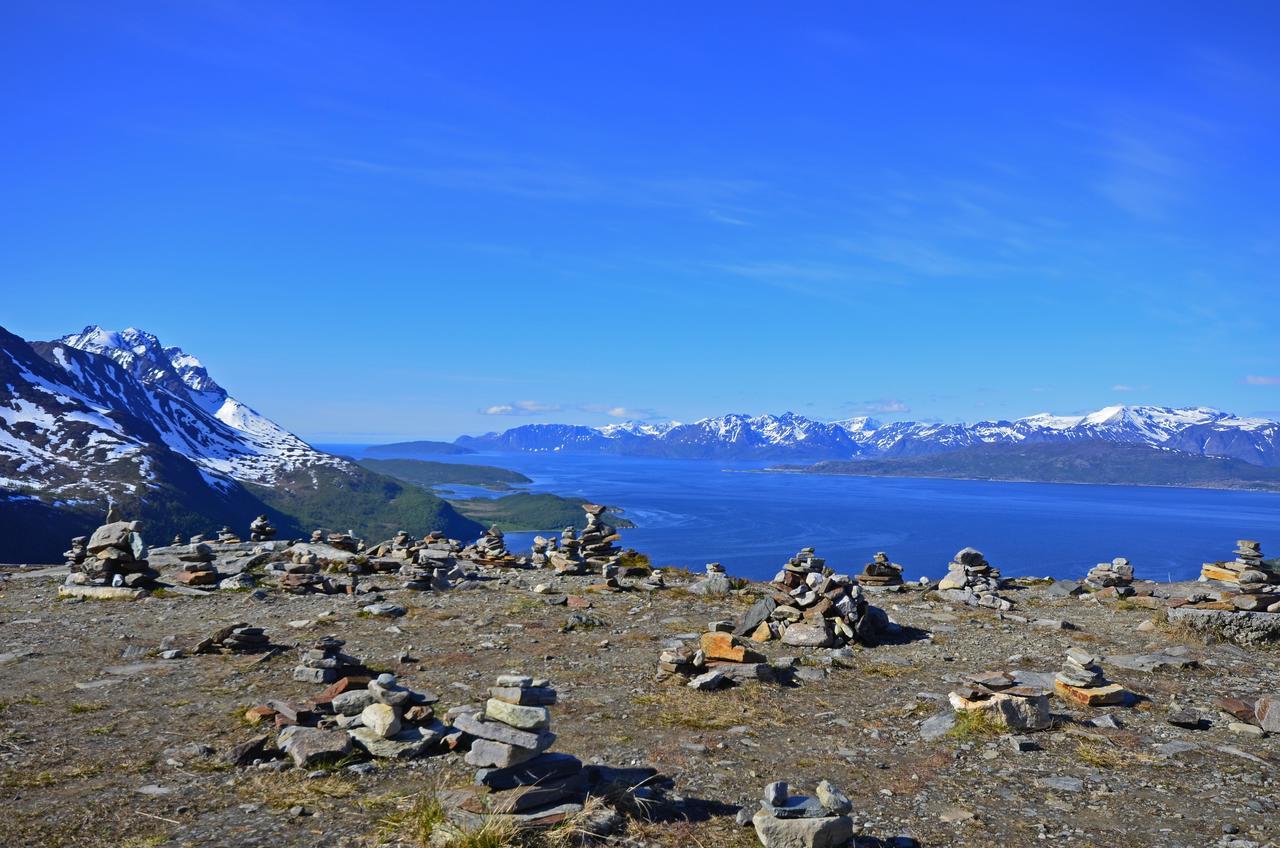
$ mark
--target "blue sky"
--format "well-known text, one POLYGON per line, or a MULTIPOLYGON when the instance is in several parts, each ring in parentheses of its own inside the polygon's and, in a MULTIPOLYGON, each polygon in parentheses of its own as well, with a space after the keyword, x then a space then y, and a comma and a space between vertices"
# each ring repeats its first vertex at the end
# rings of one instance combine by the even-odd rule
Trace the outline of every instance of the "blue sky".
POLYGON ((1243 413, 1280 415, 1277 125, 1280 121, 1280 7, 1268 3, 850 4, 636 4, 8 3, 0 14, 7 37, 0 59, 6 128, 0 160, 0 324, 27 338, 51 338, 90 324, 143 327, 199 356, 232 393, 294 430, 319 441, 446 437, 538 421, 607 422, 625 416, 689 419, 731 411, 953 420, 1083 411, 1115 403, 1208 404, 1243 413))

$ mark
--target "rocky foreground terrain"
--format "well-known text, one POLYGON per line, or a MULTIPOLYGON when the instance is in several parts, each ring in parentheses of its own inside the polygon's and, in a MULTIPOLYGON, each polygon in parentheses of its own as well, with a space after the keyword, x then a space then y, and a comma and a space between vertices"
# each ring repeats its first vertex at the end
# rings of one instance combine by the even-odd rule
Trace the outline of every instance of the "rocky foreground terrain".
MULTIPOLYGON (((497 676, 516 672, 546 679, 559 693, 553 712, 556 749, 590 764, 657 769, 645 797, 607 839, 609 845, 752 846, 761 843, 738 811, 755 812, 764 786, 780 779, 801 793, 828 779, 849 797, 859 845, 1263 846, 1280 842, 1280 734, 1266 733, 1232 701, 1280 692, 1280 655, 1274 647, 1216 642, 1166 622, 1162 599, 1067 595, 1047 582, 1006 586, 1013 611, 961 605, 919 586, 886 587, 867 596, 900 627, 887 644, 839 650, 750 643, 782 671, 781 682, 749 682, 700 692, 679 675, 656 675, 658 655, 677 638, 694 645, 713 622, 738 619, 768 588, 752 584, 717 597, 691 593, 694 576, 667 572, 666 588, 608 590, 596 576, 555 576, 547 570, 488 570, 464 589, 412 592, 384 575, 368 579, 364 594, 289 594, 275 588, 190 594, 160 590, 137 600, 58 599, 64 569, 9 572, 0 587, 0 786, 8 844, 38 846, 430 846, 436 798, 474 779, 460 752, 440 752, 410 760, 341 760, 319 768, 297 768, 287 759, 236 767, 225 754, 262 731, 246 722, 246 711, 269 700, 304 703, 323 687, 293 678, 300 648, 333 634, 375 672, 392 672, 404 687, 436 693, 435 716, 484 699, 497 676), (1106 678, 1131 695, 1116 706, 1088 707, 1051 696, 1048 729, 1015 732, 953 712, 948 695, 982 672, 1009 672, 1021 682, 1049 681, 1072 649, 1099 657, 1106 678), (194 654, 192 648, 224 625, 244 622, 262 629, 272 649, 194 654), (405 613, 394 617, 364 611, 379 596, 405 613)), ((1156 586, 1156 595, 1184 596, 1204 589, 1197 583, 1156 586)), ((577 837, 563 829, 539 839, 570 845, 577 837)))

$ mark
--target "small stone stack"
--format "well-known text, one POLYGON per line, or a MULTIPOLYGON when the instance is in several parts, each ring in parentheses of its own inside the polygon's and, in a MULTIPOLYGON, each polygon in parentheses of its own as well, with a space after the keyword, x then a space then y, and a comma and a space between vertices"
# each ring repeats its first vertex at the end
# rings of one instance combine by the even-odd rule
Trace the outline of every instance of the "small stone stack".
POLYGON ((583 508, 586 514, 586 526, 579 538, 579 551, 591 568, 597 568, 617 561, 621 550, 613 543, 621 539, 615 528, 604 523, 601 518, 607 507, 596 504, 584 504, 583 508))
POLYGON ((1214 580, 1225 583, 1239 585, 1257 585, 1280 584, 1280 572, 1265 561, 1258 540, 1238 540, 1234 560, 1214 563, 1204 563, 1202 567, 1201 581, 1214 580))
POLYGON ((665 645, 659 656, 657 680, 664 681, 675 675, 685 678, 690 688, 707 691, 749 681, 772 682, 775 677, 766 657, 732 634, 724 631, 712 630, 701 635, 697 649, 691 648, 678 641, 665 645))
POLYGON ((417 561, 421 564, 429 564, 435 567, 450 567, 455 564, 456 558, 463 548, 457 540, 449 539, 442 531, 431 531, 422 541, 416 550, 417 561))
POLYGON ((362 540, 357 537, 350 529, 347 533, 330 533, 324 541, 329 545, 343 551, 350 553, 356 553, 360 552, 363 546, 362 540))
POLYGON ((707 596, 719 596, 728 594, 732 589, 732 584, 720 562, 706 563, 706 576, 689 586, 689 591, 696 594, 707 596))
POLYGON ((217 542, 224 544, 237 544, 241 542, 240 537, 228 526, 224 526, 217 532, 217 542))
POLYGON ((734 624, 733 633, 758 641, 780 639, 785 644, 801 647, 841 647, 855 640, 867 645, 875 645, 890 628, 890 622, 882 610, 867 603, 859 585, 847 575, 834 573, 826 567, 824 559, 816 556, 812 548, 805 548, 787 562, 774 579, 772 595, 757 602, 734 624))
POLYGON ((215 554, 212 548, 206 543, 189 544, 177 555, 182 564, 178 570, 169 575, 168 579, 175 583, 188 586, 207 586, 219 583, 219 576, 214 566, 215 554))
POLYGON ((1088 572, 1084 582, 1089 586, 1096 589, 1113 587, 1122 588, 1130 586, 1134 576, 1134 570, 1127 558, 1117 557, 1108 563, 1099 563, 1088 572))
POLYGON ((551 562, 547 552, 554 549, 555 545, 555 540, 538 535, 533 538, 531 550, 530 563, 534 568, 542 568, 547 566, 551 562))
POLYGON ((328 635, 316 641, 308 648, 301 649, 301 662, 293 671, 293 679, 300 682, 322 684, 329 684, 343 677, 361 676, 367 673, 362 660, 342 652, 345 642, 332 635, 328 635))
POLYGON ((99 526, 84 545, 85 555, 68 577, 68 584, 125 585, 135 587, 153 580, 156 575, 147 562, 147 548, 140 534, 141 522, 116 521, 99 526))
POLYGON ((251 522, 249 527, 250 533, 250 540, 254 542, 263 542, 272 540, 275 536, 277 531, 275 527, 271 525, 266 515, 259 515, 251 522))
POLYGON ((508 565, 514 563, 515 559, 506 549, 504 534, 497 525, 493 525, 472 545, 469 553, 472 559, 485 565, 508 565))
POLYGON ((66 565, 73 571, 79 571, 88 556, 87 543, 89 537, 83 536, 77 536, 71 540, 69 549, 63 555, 66 561, 66 565))
POLYGON ((557 737, 551 732, 549 706, 556 703, 556 692, 544 681, 521 675, 500 675, 484 706, 478 710, 458 710, 453 716, 453 727, 472 739, 464 761, 477 768, 475 789, 456 794, 453 800, 462 819, 472 823, 475 817, 495 816, 521 827, 543 827, 557 824, 582 810, 586 792, 586 776, 577 757, 547 752, 557 737))
POLYGON ((989 564, 981 552, 971 547, 966 547, 958 552, 948 566, 948 574, 938 583, 938 591, 945 597, 958 602, 1002 610, 1012 609, 1013 603, 997 594, 1002 585, 1000 572, 989 564))
POLYGON ((1014 731, 1035 731, 1047 729, 1051 724, 1047 691, 1038 687, 1017 685, 1013 676, 1005 672, 990 672, 962 677, 962 685, 948 695, 949 701, 955 713, 983 711, 997 724, 1014 731))
POLYGON ((560 575, 579 575, 587 573, 587 565, 580 551, 580 544, 573 527, 566 527, 562 532, 559 545, 550 552, 549 560, 556 573, 560 575))
POLYGON ((890 561, 888 555, 884 552, 877 552, 874 556, 873 561, 865 565, 862 573, 856 578, 859 585, 865 587, 889 587, 902 585, 903 566, 890 561))
POLYGON ((252 653, 267 650, 270 646, 270 641, 262 627, 250 627, 246 622, 240 622, 220 628, 208 637, 200 641, 193 649, 194 654, 231 653, 252 653))
POLYGON ((444 735, 445 727, 435 719, 433 704, 439 699, 429 692, 418 692, 401 685, 393 674, 385 673, 368 682, 366 689, 348 688, 329 699, 328 703, 334 714, 337 726, 345 730, 356 744, 375 758, 410 759, 421 755, 444 735))
POLYGON ((766 848, 841 848, 852 843, 854 831, 851 800, 842 792, 828 781, 824 780, 818 784, 815 796, 791 795, 785 782, 777 781, 765 787, 759 811, 752 817, 752 823, 762 846, 766 848))
POLYGON ((1074 647, 1068 650, 1063 668, 1055 675, 1054 684, 1055 692, 1064 699, 1074 704, 1085 706, 1099 706, 1123 704, 1129 695, 1122 685, 1107 682, 1097 657, 1088 651, 1074 647))
POLYGON ((321 563, 317 552, 299 549, 292 549, 289 554, 289 561, 275 565, 283 567, 283 573, 275 572, 278 577, 278 584, 281 589, 292 594, 327 593, 332 588, 321 574, 321 563))

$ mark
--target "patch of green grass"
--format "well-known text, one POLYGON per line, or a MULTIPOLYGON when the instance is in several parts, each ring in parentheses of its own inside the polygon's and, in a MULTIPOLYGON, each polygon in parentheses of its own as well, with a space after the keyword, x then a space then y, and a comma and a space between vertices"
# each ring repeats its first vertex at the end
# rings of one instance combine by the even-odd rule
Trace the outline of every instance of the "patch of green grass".
POLYGON ((1092 741, 1080 741, 1074 751, 1079 760, 1093 767, 1110 769, 1115 768, 1123 764, 1124 758, 1119 751, 1113 747, 1092 741))
POLYGON ((104 703, 76 703, 69 704, 68 709, 72 714, 80 714, 96 712, 107 708, 108 705, 104 703))
POLYGON ((971 741, 990 738, 998 735, 1005 731, 1005 727, 994 719, 986 709, 963 710, 956 713, 954 726, 948 733, 951 737, 963 741, 971 741))
POLYGON ((41 704, 41 700, 38 696, 32 695, 25 695, 16 698, 0 700, 0 713, 2 713, 11 707, 16 706, 36 706, 41 704))

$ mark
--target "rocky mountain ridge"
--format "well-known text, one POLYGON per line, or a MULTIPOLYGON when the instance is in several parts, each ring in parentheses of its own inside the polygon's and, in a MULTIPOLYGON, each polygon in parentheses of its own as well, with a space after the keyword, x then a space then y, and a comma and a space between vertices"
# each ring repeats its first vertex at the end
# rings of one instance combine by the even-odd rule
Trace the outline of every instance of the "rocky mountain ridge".
POLYGON ((1013 420, 982 421, 973 424, 900 421, 885 424, 865 416, 827 423, 793 413, 753 416, 733 414, 688 423, 626 422, 599 427, 553 424, 532 424, 478 436, 462 436, 455 444, 474 450, 534 452, 604 453, 621 455, 682 458, 819 460, 921 456, 986 444, 1011 444, 1108 442, 1164 448, 1194 455, 1233 458, 1258 466, 1280 466, 1280 422, 1259 418, 1246 418, 1206 407, 1110 406, 1086 415, 1060 416, 1044 413, 1013 420))

